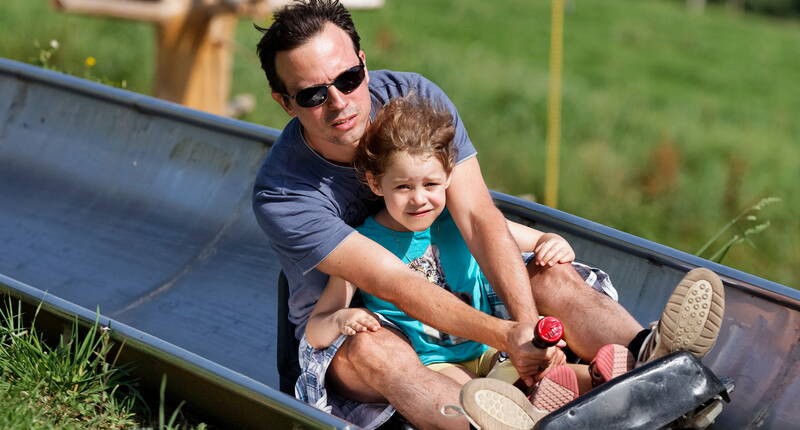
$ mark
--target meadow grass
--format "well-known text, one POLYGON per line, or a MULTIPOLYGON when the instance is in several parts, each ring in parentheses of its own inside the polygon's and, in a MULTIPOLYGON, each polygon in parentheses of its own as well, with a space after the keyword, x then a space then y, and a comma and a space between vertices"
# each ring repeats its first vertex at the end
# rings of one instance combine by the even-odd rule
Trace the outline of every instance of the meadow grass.
POLYGON ((0 429, 126 429, 133 428, 167 430, 189 429, 204 430, 206 425, 188 423, 180 414, 180 405, 167 417, 164 394, 166 379, 162 379, 159 403, 152 409, 139 392, 127 369, 114 364, 113 346, 107 329, 95 324, 84 331, 75 320, 69 330, 56 341, 48 342, 36 327, 37 308, 32 317, 23 313, 22 303, 4 299, 4 305, 0 305, 0 429))
MULTIPOLYGON (((771 221, 770 228, 751 238, 753 247, 732 247, 723 263, 793 287, 800 287, 800 197, 790 189, 800 182, 800 99, 794 89, 800 72, 800 22, 736 13, 722 7, 708 7, 703 15, 690 14, 680 2, 657 0, 569 1, 565 21, 565 50, 559 209, 690 253, 696 250, 739 213, 768 195, 780 198, 782 203, 766 208, 760 217, 771 221)), ((545 150, 550 2, 461 0, 387 0, 384 9, 354 12, 370 68, 420 72, 441 86, 454 101, 479 152, 482 169, 490 187, 509 194, 543 196, 545 150)), ((153 64, 153 30, 149 24, 61 14, 44 3, 13 0, 0 6, 0 24, 7 30, 0 56, 26 61, 37 55, 33 43, 58 39, 62 49, 52 58, 56 66, 80 75, 88 55, 98 59, 93 73, 118 82, 126 79, 129 90, 149 93, 153 64)), ((244 19, 237 30, 233 93, 255 93, 258 108, 243 119, 282 129, 288 118, 269 97, 265 80, 253 50, 260 34, 244 19)), ((748 224, 734 226, 732 233, 744 234, 748 224)))

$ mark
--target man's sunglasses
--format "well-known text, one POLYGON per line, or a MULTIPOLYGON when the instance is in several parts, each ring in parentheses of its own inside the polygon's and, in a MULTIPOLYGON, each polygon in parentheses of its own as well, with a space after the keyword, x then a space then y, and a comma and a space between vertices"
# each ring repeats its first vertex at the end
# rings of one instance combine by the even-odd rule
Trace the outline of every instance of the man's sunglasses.
POLYGON ((293 97, 287 93, 283 94, 289 98, 294 98, 298 105, 302 107, 309 108, 318 106, 324 103, 328 98, 328 87, 335 86, 337 90, 345 94, 349 94, 359 87, 365 78, 365 67, 362 60, 359 57, 359 65, 351 68, 343 72, 332 82, 328 84, 317 85, 300 90, 293 97))

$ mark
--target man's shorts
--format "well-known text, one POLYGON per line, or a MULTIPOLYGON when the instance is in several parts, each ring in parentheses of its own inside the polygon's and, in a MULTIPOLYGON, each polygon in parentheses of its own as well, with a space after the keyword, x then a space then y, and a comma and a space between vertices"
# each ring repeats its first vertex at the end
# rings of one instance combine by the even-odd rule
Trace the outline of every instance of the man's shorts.
MULTIPOLYGON (((298 399, 368 430, 376 428, 388 420, 396 410, 389 403, 362 403, 350 400, 338 395, 332 391, 328 391, 325 386, 325 377, 334 355, 349 336, 341 335, 328 348, 317 350, 310 346, 304 335, 299 344, 299 361, 301 372, 295 387, 295 394, 298 399)), ((573 266, 577 272, 592 289, 599 291, 618 301, 618 296, 609 276, 601 270, 580 263, 572 262, 573 266)), ((495 292, 489 286, 486 292, 494 316, 510 320, 508 311, 495 292)), ((382 325, 400 330, 394 324, 378 315, 382 325)), ((523 253, 523 258, 526 264, 532 260, 533 253, 523 253)))

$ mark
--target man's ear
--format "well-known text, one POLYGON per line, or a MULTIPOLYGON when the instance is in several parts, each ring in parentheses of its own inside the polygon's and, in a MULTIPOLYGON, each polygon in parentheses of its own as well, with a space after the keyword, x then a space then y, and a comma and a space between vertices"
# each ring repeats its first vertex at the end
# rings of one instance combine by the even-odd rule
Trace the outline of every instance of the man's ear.
POLYGON ((364 51, 362 50, 360 50, 357 55, 361 60, 365 67, 365 70, 367 70, 366 56, 364 51))
POLYGON ((366 61, 366 56, 364 51, 360 50, 358 53, 359 58, 360 58, 364 65, 365 73, 365 81, 364 83, 368 85, 369 83, 369 72, 366 61))
POLYGON ((379 196, 383 196, 382 192, 379 185, 378 180, 373 174, 372 172, 368 171, 364 173, 369 187, 374 194, 379 196))
POLYGON ((289 99, 285 94, 280 93, 276 92, 272 92, 271 95, 274 100, 280 105, 289 116, 294 117, 298 116, 294 113, 294 109, 290 106, 289 99))

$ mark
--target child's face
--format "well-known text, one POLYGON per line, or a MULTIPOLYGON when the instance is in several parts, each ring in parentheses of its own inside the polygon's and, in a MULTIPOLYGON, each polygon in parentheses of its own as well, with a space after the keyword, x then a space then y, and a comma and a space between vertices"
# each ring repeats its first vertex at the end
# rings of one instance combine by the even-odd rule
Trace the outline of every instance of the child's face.
POLYGON ((398 231, 422 231, 428 228, 444 209, 446 201, 445 193, 448 186, 450 178, 441 163, 436 157, 428 155, 410 155, 406 153, 398 153, 393 155, 387 164, 387 168, 383 176, 376 181, 373 175, 367 172, 367 179, 371 189, 377 195, 383 196, 388 216, 388 227, 398 231))

